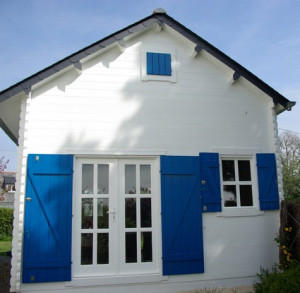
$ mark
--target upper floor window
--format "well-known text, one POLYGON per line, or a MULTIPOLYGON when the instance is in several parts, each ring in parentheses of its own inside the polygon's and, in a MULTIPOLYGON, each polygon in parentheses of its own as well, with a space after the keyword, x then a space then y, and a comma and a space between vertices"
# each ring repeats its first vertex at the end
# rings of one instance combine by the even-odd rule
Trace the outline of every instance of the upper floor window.
POLYGON ((242 158, 241 159, 231 158, 223 158, 221 166, 222 166, 222 188, 224 207, 250 207, 254 206, 253 193, 254 186, 253 185, 253 173, 251 165, 251 160, 242 158))
POLYGON ((171 71, 172 73, 171 66, 171 54, 163 53, 159 53, 147 52, 147 74, 150 75, 158 75, 171 76, 171 71))

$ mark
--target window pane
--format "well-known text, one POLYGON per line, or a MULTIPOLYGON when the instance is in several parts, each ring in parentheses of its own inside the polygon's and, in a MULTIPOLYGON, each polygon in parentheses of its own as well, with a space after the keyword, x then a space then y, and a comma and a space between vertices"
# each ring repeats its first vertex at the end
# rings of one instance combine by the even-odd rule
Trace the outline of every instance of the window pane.
POLYGON ((83 198, 82 201, 82 207, 81 209, 82 213, 81 218, 82 222, 81 227, 83 229, 89 229, 93 228, 93 199, 91 198, 83 198))
POLYGON ((128 228, 135 228, 136 226, 136 199, 134 198, 126 198, 125 201, 125 227, 128 228))
POLYGON ((253 206, 252 188, 252 186, 250 185, 240 185, 240 192, 241 206, 253 206))
POLYGON ((151 198, 142 198, 140 199, 140 203, 141 221, 141 227, 151 227, 151 198))
POLYGON ((136 263, 137 261, 137 236, 136 232, 126 232, 126 263, 136 263))
POLYGON ((224 186, 223 186, 224 204, 225 207, 232 207, 237 206, 236 191, 236 186, 234 185, 226 185, 224 186))
POLYGON ((108 215, 109 205, 109 199, 107 198, 98 198, 97 201, 97 220, 98 224, 97 225, 98 229, 103 228, 109 228, 109 219, 108 215))
POLYGON ((98 164, 98 180, 97 193, 100 194, 108 194, 109 192, 109 165, 100 164, 99 166, 98 164))
POLYGON ((235 181, 235 174, 234 161, 232 160, 222 160, 222 169, 223 181, 235 181))
POLYGON ((92 194, 93 192, 93 175, 94 173, 92 164, 83 164, 82 167, 82 193, 85 194, 92 194))
POLYGON ((85 233, 81 234, 81 265, 85 265, 92 264, 93 256, 93 234, 91 233, 85 233))
POLYGON ((107 233, 99 233, 97 236, 97 264, 108 264, 109 262, 109 234, 107 233))
POLYGON ((141 254, 142 262, 152 262, 152 232, 141 232, 141 254))
POLYGON ((128 194, 136 194, 136 165, 125 165, 125 193, 128 194))
POLYGON ((239 179, 241 181, 251 181, 251 176, 250 161, 248 160, 240 160, 238 161, 239 179))
POLYGON ((143 194, 151 194, 151 166, 149 165, 141 165, 140 168, 140 193, 143 194))

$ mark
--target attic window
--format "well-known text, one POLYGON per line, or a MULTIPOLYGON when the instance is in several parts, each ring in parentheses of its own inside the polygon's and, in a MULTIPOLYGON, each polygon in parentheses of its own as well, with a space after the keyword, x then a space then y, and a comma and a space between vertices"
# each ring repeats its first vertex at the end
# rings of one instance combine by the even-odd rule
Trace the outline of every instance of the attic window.
POLYGON ((155 81, 176 83, 177 79, 177 58, 175 49, 168 48, 167 50, 161 51, 155 47, 150 47, 141 49, 141 61, 140 66, 141 72, 140 70, 141 75, 140 76, 142 81, 155 81))
POLYGON ((172 54, 147 52, 147 74, 150 75, 156 75, 171 76, 171 55, 172 54))

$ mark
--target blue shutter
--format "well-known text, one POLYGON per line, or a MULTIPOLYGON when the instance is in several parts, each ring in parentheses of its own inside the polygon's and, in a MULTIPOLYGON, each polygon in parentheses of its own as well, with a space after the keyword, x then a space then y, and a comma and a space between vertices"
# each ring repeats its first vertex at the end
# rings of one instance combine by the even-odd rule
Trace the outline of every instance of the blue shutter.
POLYGON ((160 75, 171 76, 171 54, 147 52, 146 57, 147 55, 147 74, 152 75, 160 75))
POLYGON ((208 212, 219 212, 222 210, 222 206, 220 182, 219 153, 200 153, 200 163, 201 185, 201 193, 202 199, 203 211, 208 212))
POLYGON ((256 154, 257 163, 258 183, 259 190, 259 194, 260 210, 272 210, 279 209, 279 198, 277 180, 276 163, 275 154, 271 153, 266 154, 256 154))
POLYGON ((71 280, 71 231, 72 209, 72 191, 73 159, 72 155, 32 155, 28 155, 25 206, 24 242, 23 253, 23 283, 49 282, 66 281, 71 280))
POLYGON ((203 250, 202 217, 202 210, 200 198, 199 181, 199 157, 161 156, 161 177, 162 199, 162 229, 163 251, 163 274, 168 275, 204 273, 203 250))

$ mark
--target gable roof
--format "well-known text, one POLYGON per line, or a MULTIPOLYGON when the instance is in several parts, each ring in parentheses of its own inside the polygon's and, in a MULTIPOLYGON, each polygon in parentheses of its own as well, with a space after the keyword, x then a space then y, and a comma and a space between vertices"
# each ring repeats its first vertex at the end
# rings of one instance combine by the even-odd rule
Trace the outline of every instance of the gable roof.
POLYGON ((245 78, 247 80, 272 98, 275 105, 281 105, 279 113, 285 110, 290 110, 297 103, 287 99, 282 95, 245 68, 199 36, 184 26, 168 15, 166 13, 163 9, 156 9, 153 14, 117 32, 106 37, 99 41, 92 44, 44 69, 0 92, 0 103, 19 93, 24 91, 27 95, 31 90, 32 86, 60 71, 72 65, 81 71, 81 65, 80 60, 90 55, 99 51, 116 42, 118 42, 120 46, 124 46, 123 38, 146 29, 156 23, 161 26, 165 24, 169 26, 195 44, 195 51, 198 52, 204 50, 228 66, 234 71, 233 78, 235 80, 241 77, 245 78))

